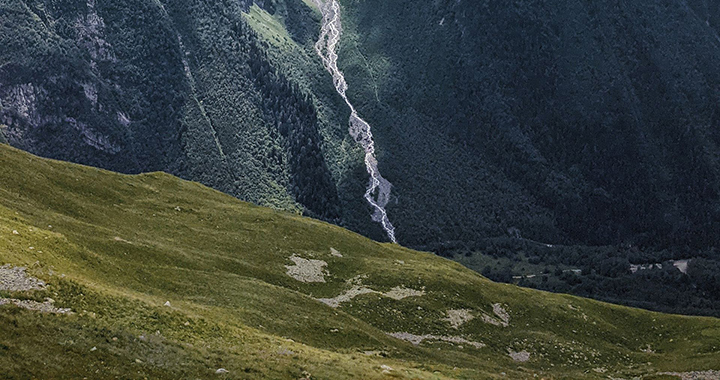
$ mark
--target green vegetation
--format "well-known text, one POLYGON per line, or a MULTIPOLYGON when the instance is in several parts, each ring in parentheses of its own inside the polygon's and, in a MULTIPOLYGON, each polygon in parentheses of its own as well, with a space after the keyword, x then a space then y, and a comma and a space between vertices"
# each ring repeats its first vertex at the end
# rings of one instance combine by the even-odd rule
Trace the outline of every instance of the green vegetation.
MULTIPOLYGON (((601 104, 584 105, 585 98, 566 98, 534 87, 553 88, 555 82, 515 83, 519 76, 552 76, 554 81, 570 81, 584 70, 599 70, 584 61, 576 73, 534 73, 536 66, 557 68, 546 60, 522 56, 538 48, 544 55, 562 55, 552 41, 534 45, 534 28, 522 24, 523 12, 541 13, 538 28, 556 28, 561 12, 539 6, 523 10, 502 3, 477 13, 477 3, 465 2, 418 7, 405 2, 387 3, 371 1, 344 3, 344 29, 340 63, 348 75, 351 96, 375 129, 382 169, 393 182, 397 199, 389 207, 403 243, 451 258, 496 280, 557 292, 564 292, 658 311, 720 316, 717 250, 712 245, 715 206, 697 206, 714 197, 712 169, 702 169, 701 179, 687 180, 687 176, 701 173, 695 164, 689 173, 678 160, 658 161, 653 152, 668 151, 678 138, 655 140, 661 146, 648 150, 649 160, 622 157, 617 142, 626 138, 614 132, 611 140, 597 130, 561 132, 562 136, 547 136, 578 113, 557 111, 576 102, 587 110, 605 106, 601 104), (663 172, 663 180, 697 183, 709 191, 682 195, 690 205, 653 199, 652 189, 637 190, 649 183, 635 172, 651 166, 652 175, 663 172), (524 111, 544 106, 544 97, 558 98, 545 112, 563 113, 553 121, 532 119, 518 130, 508 115, 491 116, 502 103, 523 102, 524 111), (689 273, 683 274, 668 264, 663 269, 630 273, 630 264, 639 265, 691 258, 689 273), (496 93, 491 90, 518 87, 543 93, 496 93), (495 52, 498 38, 515 53, 495 52), (526 74, 505 74, 504 68, 517 66, 519 62, 528 62, 513 69, 526 74), (590 142, 597 145, 591 149, 573 150, 590 142), (563 141, 580 133, 582 141, 563 141), (553 243, 552 248, 527 238, 553 243), (564 153, 563 162, 554 160, 564 153), (677 219, 684 212, 692 215, 677 219), (583 172, 586 163, 591 173, 583 172)), ((332 94, 319 97, 327 89, 306 78, 314 71, 312 41, 297 39, 292 44, 279 27, 288 19, 281 7, 253 7, 247 18, 254 29, 268 42, 270 60, 324 104, 331 104, 332 94)), ((367 226, 362 212, 358 215, 345 210, 344 224, 379 240, 384 237, 367 226)), ((657 10, 643 18, 663 21, 676 16, 676 9, 667 13, 657 10)), ((688 86, 691 92, 703 86, 679 75, 678 86, 688 86)), ((662 101, 647 94, 639 102, 649 108, 662 101)), ((614 41, 619 56, 633 51, 622 46, 629 41, 614 41)), ((324 134, 329 151, 338 135, 324 134)), ((667 39, 669 45, 687 37, 686 32, 667 39)), ((669 117, 662 122, 672 131, 677 128, 669 117)), ((344 126, 343 118, 320 116, 344 126)), ((620 72, 628 68, 618 65, 604 69, 620 72)), ((340 187, 340 196, 358 191, 340 187)), ((597 6, 587 12, 612 12, 597 6)), ((659 198, 672 199, 667 188, 659 198)), ((713 166, 714 159, 695 159, 713 166)), ((596 26, 601 39, 606 26, 596 26)), ((332 161, 330 167, 341 167, 342 162, 332 161)), ((661 33, 647 25, 648 33, 661 33)), ((588 121, 576 121, 569 124, 584 125, 588 121)))
POLYGON ((216 191, 160 173, 130 176, 39 158, 0 144, 0 263, 27 267, 29 274, 50 284, 33 294, 5 292, 2 297, 53 299, 56 306, 73 309, 74 314, 44 314, 7 305, 0 306, 0 365, 8 377, 168 378, 211 377, 219 367, 230 371, 217 376, 228 378, 431 378, 594 378, 642 376, 667 371, 720 370, 720 320, 709 318, 672 316, 494 283, 451 261, 429 254, 376 242, 323 222, 248 204, 216 191), (323 282, 302 282, 288 275, 294 258, 325 261, 323 282), (416 345, 387 336, 389 332, 464 338, 466 342, 450 343, 431 339, 416 345), (362 294, 333 308, 315 299, 335 297, 351 289, 353 283, 377 292, 362 294), (446 319, 448 310, 463 310, 476 317, 454 327, 446 319), (396 299, 377 294, 399 288, 414 291, 396 299), (508 352, 530 352, 528 362, 515 362, 508 352), (501 326, 506 311, 508 327, 501 326))
POLYGON ((135 173, 161 170, 208 185, 244 200, 281 209, 305 212, 309 215, 338 222, 341 215, 341 207, 333 177, 325 161, 315 106, 309 96, 269 64, 263 45, 244 20, 241 5, 234 1, 204 2, 195 0, 166 2, 143 0, 115 3, 89 1, 85 3, 32 0, 28 1, 0 1, 0 44, 6 47, 0 54, 0 122, 9 125, 11 144, 40 155, 88 164, 126 173, 135 173))
POLYGON ((663 0, 619 5, 604 1, 563 0, 558 2, 440 0, 421 6, 410 0, 392 1, 342 1, 345 22, 339 56, 349 84, 349 96, 374 128, 382 172, 395 186, 397 201, 388 207, 400 242, 427 249, 452 241, 468 243, 490 237, 507 236, 508 229, 518 229, 524 238, 564 245, 606 245, 625 244, 659 250, 671 247, 699 250, 720 246, 720 170, 717 114, 720 95, 715 89, 720 80, 716 66, 720 59, 715 26, 720 8, 699 1, 677 2, 663 0))
POLYGON ((701 315, 720 316, 720 276, 720 264, 716 250, 702 251, 689 258, 682 250, 643 251, 633 247, 594 247, 549 245, 518 238, 496 238, 479 242, 474 250, 454 246, 447 246, 437 252, 453 259, 495 281, 510 283, 549 291, 567 293, 658 311, 701 315), (684 259, 678 264, 676 259, 684 259), (674 265, 683 267, 682 271, 674 265))
MULTIPOLYGON (((554 2, 441 0, 418 6, 415 1, 342 1, 343 32, 339 63, 350 85, 348 94, 375 133, 380 169, 395 187, 388 210, 403 245, 452 257, 496 280, 515 281, 514 276, 548 270, 550 275, 516 281, 521 285, 665 311, 717 315, 720 298, 717 249, 720 245, 720 118, 718 27, 720 7, 701 0, 681 1, 655 0, 625 4, 564 0, 554 2), (658 263, 672 259, 692 259, 688 276, 670 269, 628 274, 630 264, 658 263), (557 248, 527 247, 525 239, 553 244, 557 248), (578 277, 561 271, 580 268, 578 277)), ((362 197, 367 180, 360 151, 347 132, 348 111, 313 51, 321 17, 309 0, 133 0, 118 2, 50 0, 0 0, 0 126, 0 140, 33 153, 126 173, 162 171, 203 184, 249 202, 329 221, 377 240, 385 238, 362 197)))

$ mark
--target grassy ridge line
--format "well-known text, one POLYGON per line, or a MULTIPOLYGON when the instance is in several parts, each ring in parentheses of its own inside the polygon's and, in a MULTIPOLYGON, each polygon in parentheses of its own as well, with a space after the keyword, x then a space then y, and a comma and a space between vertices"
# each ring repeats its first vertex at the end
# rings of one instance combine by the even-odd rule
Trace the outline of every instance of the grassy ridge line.
MULTIPOLYGON (((670 316, 493 283, 460 265, 427 253, 377 243, 330 224, 253 206, 202 186, 160 173, 127 176, 76 165, 41 159, 2 145, 0 155, 0 262, 32 266, 32 273, 53 285, 51 296, 60 307, 70 307, 79 314, 68 317, 39 315, 6 307, 0 308, 0 315, 13 321, 11 330, 0 333, 0 342, 11 355, 18 378, 40 358, 58 358, 68 346, 85 353, 108 335, 126 334, 125 348, 106 342, 124 362, 117 364, 118 373, 126 373, 137 357, 154 377, 178 377, 178 373, 206 373, 222 365, 236 374, 250 368, 251 378, 299 378, 304 370, 319 378, 383 377, 381 363, 391 366, 398 377, 432 377, 435 369, 452 378, 487 378, 504 372, 515 379, 537 375, 554 378, 607 378, 593 369, 619 376, 635 376, 667 370, 676 371, 719 369, 720 323, 717 319, 670 316), (332 298, 348 290, 348 281, 360 277, 364 286, 385 293, 398 286, 425 290, 425 295, 396 300, 374 294, 360 296, 334 310, 312 298, 332 298), (326 261, 326 283, 301 283, 285 274, 292 255, 326 261), (384 331, 461 337, 488 345, 480 349, 445 343, 413 345, 385 336, 384 331), (506 329, 482 322, 481 313, 492 315, 493 303, 503 304, 512 318, 506 329), (448 309, 471 309, 477 317, 455 330, 444 321, 448 309), (507 354, 509 350, 531 352, 531 361, 516 364, 507 354), (143 344, 159 330, 154 348, 143 344), (56 342, 35 351, 39 339, 56 342), (377 351, 385 357, 367 358, 363 351, 377 351), (158 347, 176 347, 165 358, 158 347), (330 248, 336 249, 343 257, 332 256, 330 248), (176 368, 168 363, 191 363, 176 368), (25 321, 33 322, 33 333, 25 321)), ((57 364, 58 375, 73 368, 90 371, 99 365, 94 358, 82 356, 70 365, 57 364)))
MULTIPOLYGON (((15 326, 0 333, 0 347, 13 353, 0 359, 10 375, 50 377, 87 376, 98 378, 149 376, 153 378, 208 377, 217 367, 224 367, 247 378, 299 378, 304 370, 319 378, 383 377, 377 362, 361 355, 353 358, 343 354, 312 348, 272 334, 273 330, 301 328, 294 317, 304 313, 303 324, 311 316, 320 321, 346 327, 349 331, 346 335, 376 336, 376 340, 390 340, 384 334, 343 313, 339 316, 302 294, 255 279, 222 272, 210 272, 199 257, 195 271, 176 267, 186 264, 181 256, 174 262, 158 262, 150 246, 140 243, 140 250, 149 254, 143 257, 133 256, 133 249, 120 254, 130 256, 123 263, 113 260, 111 250, 94 251, 91 235, 107 235, 111 229, 76 220, 87 216, 103 218, 102 213, 90 216, 89 209, 79 208, 77 200, 63 197, 55 190, 46 199, 51 207, 32 207, 32 191, 25 197, 2 188, 4 202, 16 197, 16 206, 25 206, 29 217, 50 217, 41 223, 30 222, 11 209, 0 205, 0 224, 3 236, 12 236, 12 231, 20 231, 15 238, 1 241, 0 261, 29 266, 34 273, 52 284, 51 296, 61 305, 72 307, 78 314, 67 317, 41 315, 5 307, 1 311, 6 326, 15 326), (75 244, 64 233, 73 234, 72 228, 79 228, 86 239, 82 245, 75 244), (159 281, 172 279, 163 285, 175 288, 173 297, 157 288, 159 281), (76 210, 75 215, 52 212, 53 207, 76 210), (97 347, 100 355, 87 357, 91 347, 97 347), (71 223, 78 223, 63 233, 55 232, 71 223), (190 287, 195 294, 187 298, 181 297, 190 287), (171 308, 161 306, 167 300, 171 301, 171 308), (57 207, 64 199, 68 207, 57 207), (321 310, 320 316, 313 312, 313 308, 321 310), (257 328, 247 327, 248 322, 255 324, 257 328), (149 291, 145 292, 134 290, 141 287, 149 291)), ((28 181, 18 180, 16 189, 42 191, 42 186, 24 186, 48 180, 50 187, 73 188, 68 194, 118 200, 112 190, 103 194, 96 192, 102 185, 84 193, 72 185, 80 179, 108 177, 127 180, 133 177, 32 157, 8 148, 2 155, 3 168, 33 165, 28 181), (47 173, 62 172, 57 178, 48 179, 47 173)), ((275 214, 211 190, 209 195, 239 203, 261 214, 275 214)), ((170 179, 166 174, 152 173, 136 177, 143 183, 149 178, 170 179)), ((408 377, 427 378, 421 371, 408 369, 408 377)), ((186 189, 210 190, 195 183, 185 182, 186 189)), ((398 371, 403 366, 385 360, 398 371)), ((143 190, 154 192, 152 184, 143 190)))

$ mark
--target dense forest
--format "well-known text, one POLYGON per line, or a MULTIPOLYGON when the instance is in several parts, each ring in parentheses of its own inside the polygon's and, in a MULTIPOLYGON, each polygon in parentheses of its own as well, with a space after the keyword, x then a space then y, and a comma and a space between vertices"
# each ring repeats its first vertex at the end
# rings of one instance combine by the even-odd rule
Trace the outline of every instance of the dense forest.
POLYGON ((655 0, 647 2, 586 1, 438 1, 419 8, 409 1, 384 1, 347 2, 347 17, 355 23, 345 31, 353 34, 341 51, 353 98, 358 98, 375 129, 385 158, 380 160, 388 179, 396 185, 397 203, 390 213, 396 217, 399 239, 417 244, 503 235, 510 228, 519 229, 524 237, 556 243, 602 245, 623 243, 660 247, 687 245, 700 249, 718 245, 720 225, 719 127, 720 40, 708 20, 719 14, 716 8, 697 12, 683 1, 655 0))
POLYGON ((6 136, 11 144, 44 156, 89 164, 128 173, 162 170, 203 183, 246 200, 285 209, 300 209, 315 216, 337 221, 340 216, 340 206, 335 183, 324 159, 315 106, 310 97, 271 66, 256 34, 243 19, 241 5, 231 1, 209 3, 197 1, 174 2, 166 4, 143 0, 108 2, 90 0, 86 3, 75 1, 8 1, 1 4, 3 64, 0 68, 0 123, 6 125, 6 136))
POLYGON ((633 246, 557 246, 515 237, 504 237, 481 240, 473 244, 474 249, 459 243, 445 245, 436 248, 437 253, 453 259, 495 281, 555 292, 568 293, 615 303, 665 312, 705 315, 720 317, 720 263, 717 249, 695 251, 671 249, 657 250, 643 250, 633 246))
MULTIPOLYGON (((443 0, 421 3, 414 1, 342 1, 343 35, 339 48, 340 66, 347 76, 350 98, 373 128, 381 172, 394 186, 388 210, 401 244, 454 258, 496 280, 668 311, 709 314, 717 310, 720 210, 720 6, 701 0, 651 0, 642 2, 563 0, 559 1, 443 0), (632 273, 631 266, 659 263, 689 259, 687 274, 670 266, 632 273)), ((381 241, 384 237, 362 196, 367 180, 360 150, 347 133, 348 112, 313 50, 321 18, 316 8, 303 0, 205 1, 0 0, 0 131, 0 140, 37 154, 128 173, 164 171, 199 182, 251 202, 325 219, 381 241)))

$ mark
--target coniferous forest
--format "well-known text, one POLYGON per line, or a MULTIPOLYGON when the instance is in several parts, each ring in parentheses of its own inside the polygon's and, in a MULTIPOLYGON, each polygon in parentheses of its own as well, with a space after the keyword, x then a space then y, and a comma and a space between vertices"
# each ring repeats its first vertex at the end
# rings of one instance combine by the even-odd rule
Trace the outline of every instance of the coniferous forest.
MULTIPOLYGON (((349 83, 348 95, 374 130, 380 169, 394 187, 388 210, 401 244, 453 258, 491 279, 662 311, 720 316, 720 37, 720 5, 700 0, 598 1, 396 1, 341 1, 344 24, 338 59, 349 83), (682 272, 673 263, 688 260, 682 272)), ((0 141, 36 154, 126 173, 162 171, 196 181, 246 201, 322 219, 381 241, 385 238, 362 197, 368 180, 361 151, 347 133, 348 109, 336 93, 313 48, 322 18, 310 3, 299 0, 234 1, 66 0, 0 0, 0 141)))

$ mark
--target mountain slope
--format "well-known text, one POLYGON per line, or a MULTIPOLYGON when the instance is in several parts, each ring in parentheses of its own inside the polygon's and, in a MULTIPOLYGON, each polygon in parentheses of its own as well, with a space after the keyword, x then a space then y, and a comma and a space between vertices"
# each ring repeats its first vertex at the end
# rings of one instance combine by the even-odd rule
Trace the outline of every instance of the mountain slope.
POLYGON ((245 200, 288 210, 306 210, 314 216, 335 220, 341 216, 336 184, 325 162, 315 107, 310 98, 270 65, 256 36, 243 20, 241 3, 230 1, 209 3, 194 1, 164 3, 146 0, 119 3, 97 2, 33 1, 0 1, 2 28, 0 40, 5 48, 0 55, 0 123, 8 126, 5 135, 12 145, 44 156, 88 164, 126 173, 134 173, 161 170, 198 181, 245 200))
POLYGON ((400 240, 420 244, 501 235, 514 226, 525 237, 541 241, 568 244, 627 244, 650 246, 688 245, 693 248, 717 246, 720 211, 717 119, 720 45, 712 19, 718 8, 700 1, 654 1, 639 3, 564 1, 558 2, 438 1, 419 7, 408 1, 388 2, 384 1, 343 2, 346 38, 339 54, 350 84, 350 93, 375 127, 387 176, 396 186, 399 201, 391 211, 397 221, 400 240))
POLYGON ((71 309, 73 314, 45 314, 8 305, 1 306, 0 363, 11 377, 169 378, 210 376, 221 367, 230 372, 219 375, 229 378, 493 378, 508 377, 595 378, 642 376, 668 371, 720 370, 720 321, 710 318, 671 316, 494 283, 455 263, 433 255, 375 242, 329 224, 247 204, 198 184, 158 173, 130 176, 39 158, 0 144, 0 263, 9 265, 0 269, 0 297, 52 302, 54 307, 71 309), (28 266, 27 273, 49 284, 37 290, 14 291, 6 289, 8 272, 18 273, 17 266, 28 266))
MULTIPOLYGON (((482 239, 514 233, 538 241, 578 245, 632 245, 650 249, 676 247, 706 249, 720 244, 714 231, 720 228, 720 179, 717 116, 720 51, 715 6, 699 1, 654 0, 640 4, 564 2, 436 1, 420 7, 406 1, 387 3, 374 1, 342 2, 343 33, 338 60, 349 81, 349 96, 375 131, 380 168, 396 188, 388 212, 398 228, 399 240, 409 246, 436 249, 455 242, 475 250, 482 239)), ((115 4, 31 0, 2 3, 4 49, 0 60, 0 122, 8 126, 5 135, 11 144, 35 153, 130 173, 161 170, 203 183, 244 200, 284 209, 301 209, 377 239, 383 238, 361 198, 366 179, 360 153, 347 134, 347 108, 337 96, 312 47, 319 29, 317 9, 302 0, 200 2, 191 0, 167 3, 144 0, 115 4)))
MULTIPOLYGON (((382 2, 341 1, 343 30, 338 61, 349 82, 349 98, 374 130, 380 170, 394 185, 388 211, 402 245, 461 259, 466 265, 502 282, 535 275, 521 284, 665 311, 717 315, 720 302, 717 249, 720 224, 718 126, 718 6, 699 0, 656 0, 634 4, 605 1, 482 1, 382 2), (631 273, 632 266, 651 266, 670 260, 689 260, 687 277, 668 264, 662 271, 631 273)), ((324 219, 380 241, 385 238, 362 197, 368 179, 360 149, 347 132, 348 111, 313 49, 321 16, 309 0, 263 0, 80 2, 49 0, 0 1, 0 121, 0 140, 39 155, 130 173, 162 171, 202 183, 246 201, 324 219)))
MULTIPOLYGON (((373 127, 381 170, 395 186, 388 210, 402 244, 452 257, 494 279, 662 311, 717 316, 718 294, 718 211, 717 84, 718 40, 713 21, 718 8, 705 2, 654 1, 640 4, 586 3, 576 1, 528 3, 441 1, 417 7, 413 2, 342 2, 343 33, 338 61, 349 82, 349 97, 373 127), (681 273, 671 263, 686 259, 690 268, 681 273), (632 268, 662 266, 661 270, 633 272, 632 268)), ((269 44, 270 58, 298 83, 308 83, 312 40, 298 47, 282 34, 282 24, 290 25, 283 10, 254 8, 248 19, 269 44)), ((362 219, 345 219, 346 226, 377 239, 383 238, 362 219)), ((314 94, 322 93, 322 87, 310 82, 306 87, 314 94)))

